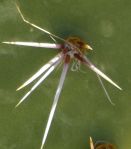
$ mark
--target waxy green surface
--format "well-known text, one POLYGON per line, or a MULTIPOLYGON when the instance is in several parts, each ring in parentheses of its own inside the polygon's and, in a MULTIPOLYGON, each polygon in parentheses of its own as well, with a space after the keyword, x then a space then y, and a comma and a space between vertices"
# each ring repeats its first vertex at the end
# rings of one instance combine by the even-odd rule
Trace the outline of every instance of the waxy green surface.
MULTIPOLYGON (((52 125, 44 148, 47 149, 89 149, 89 136, 92 136, 93 140, 106 140, 115 145, 120 149, 127 149, 131 147, 131 91, 131 72, 130 68, 131 62, 131 0, 98 0, 65 0, 20 0, 16 2, 20 7, 25 17, 30 21, 59 36, 63 38, 66 38, 70 36, 77 36, 82 38, 93 47, 94 51, 91 51, 87 56, 93 63, 122 87, 124 91, 120 91, 105 81, 103 81, 113 101, 117 105, 113 106, 108 102, 95 74, 84 66, 81 67, 82 72, 73 72, 69 71, 60 98, 52 125)), ((51 106, 60 76, 61 71, 61 67, 59 68, 50 76, 46 80, 21 106, 15 109, 15 106, 23 95, 29 90, 30 86, 18 92, 14 90, 25 81, 52 57, 56 55, 57 51, 50 49, 46 49, 27 47, 23 47, 0 44, 0 149, 39 149, 40 147, 43 134, 51 106)), ((53 42, 48 35, 37 30, 24 23, 20 17, 12 0, 0 0, 0 41, 25 41, 48 42, 53 42)))

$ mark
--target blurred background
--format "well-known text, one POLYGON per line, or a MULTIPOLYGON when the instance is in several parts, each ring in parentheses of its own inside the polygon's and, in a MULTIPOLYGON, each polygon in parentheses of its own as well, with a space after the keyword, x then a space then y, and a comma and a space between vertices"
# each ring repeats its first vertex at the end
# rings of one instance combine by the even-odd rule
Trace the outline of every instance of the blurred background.
MULTIPOLYGON (((100 140, 106 140, 116 145, 118 149, 127 149, 131 147, 131 90, 131 72, 130 68, 131 62, 131 0, 98 0, 65 0, 18 0, 16 1, 20 8, 26 19, 65 39, 70 36, 77 36, 81 38, 91 45, 94 50, 87 54, 87 56, 94 64, 122 87, 124 91, 120 91, 105 81, 103 81, 113 101, 116 105, 112 106, 107 99, 103 91, 95 74, 87 68, 83 66, 81 68, 83 72, 75 72, 69 71, 65 81, 64 85, 49 134, 44 148, 47 149, 90 149, 89 144, 89 136, 92 136, 94 142, 100 140)), ((50 59, 57 54, 57 50, 28 47, 16 46, 0 44, 0 149, 39 149, 40 147, 43 134, 51 106, 61 73, 61 67, 55 71, 47 78, 45 82, 36 89, 29 98, 16 109, 14 107, 25 93, 30 89, 31 85, 18 92, 14 90, 25 81, 50 59)), ((0 0, 0 41, 23 41, 46 42, 54 43, 49 36, 23 22, 15 6, 14 1, 10 0, 0 0)))

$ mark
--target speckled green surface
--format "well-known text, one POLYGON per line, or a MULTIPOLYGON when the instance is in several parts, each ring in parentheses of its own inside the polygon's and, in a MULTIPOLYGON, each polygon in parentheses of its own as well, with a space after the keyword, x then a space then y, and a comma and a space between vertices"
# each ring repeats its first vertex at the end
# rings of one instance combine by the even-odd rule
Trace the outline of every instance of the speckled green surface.
MULTIPOLYGON (((112 106, 107 100, 103 92, 95 74, 83 66, 82 69, 85 73, 79 72, 73 72, 69 71, 64 86, 51 128, 44 149, 89 149, 89 136, 92 136, 94 140, 106 140, 117 145, 118 149, 131 149, 131 98, 131 73, 130 69, 131 61, 131 0, 98 0, 100 1, 92 0, 32 0, 16 0, 26 18, 32 22, 64 38, 73 35, 79 36, 89 43, 95 50, 88 54, 88 56, 93 63, 104 72, 107 74, 123 88, 123 92, 118 90, 108 83, 104 81, 112 99, 115 102, 116 106, 112 106)), ((19 92, 15 91, 17 87, 36 71, 52 57, 57 53, 53 50, 27 47, 22 47, 0 44, 0 149, 39 149, 43 133, 58 82, 61 71, 61 67, 57 70, 17 109, 14 108, 24 93, 29 90, 30 86, 19 92)), ((16 9, 13 1, 9 0, 0 0, 0 41, 9 41, 13 40, 28 41, 52 42, 52 40, 45 34, 23 23, 16 9)))

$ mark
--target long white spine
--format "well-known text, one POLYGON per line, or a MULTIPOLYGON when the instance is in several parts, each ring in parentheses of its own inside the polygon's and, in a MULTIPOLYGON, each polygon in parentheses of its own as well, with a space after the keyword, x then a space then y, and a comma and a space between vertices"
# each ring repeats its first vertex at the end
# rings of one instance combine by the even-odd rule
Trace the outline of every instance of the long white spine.
POLYGON ((30 90, 31 91, 27 92, 24 96, 16 106, 17 107, 31 94, 44 80, 50 75, 53 70, 57 67, 60 62, 60 60, 58 60, 58 62, 54 64, 54 65, 50 67, 48 71, 38 80, 30 90))
POLYGON ((103 78, 114 86, 120 90, 121 90, 123 89, 119 86, 106 75, 92 64, 89 59, 85 56, 84 55, 84 60, 85 60, 84 64, 90 68, 90 69, 103 78))
POLYGON ((53 103, 51 109, 47 123, 43 138, 42 140, 41 149, 43 149, 43 147, 44 145, 49 131, 52 121, 55 111, 59 98, 63 85, 67 72, 68 68, 68 64, 64 64, 63 70, 61 76, 58 86, 58 88, 57 88, 53 103))
POLYGON ((61 53, 59 54, 52 59, 42 67, 31 77, 16 90, 19 90, 23 88, 32 82, 36 79, 43 73, 47 70, 53 65, 61 58, 62 54, 61 53))
POLYGON ((38 47, 43 48, 47 48, 56 49, 60 49, 62 47, 61 44, 47 43, 43 43, 33 42, 29 42, 15 41, 6 41, 2 42, 2 43, 14 45, 16 45, 20 46, 18 45, 25 46, 38 47))

